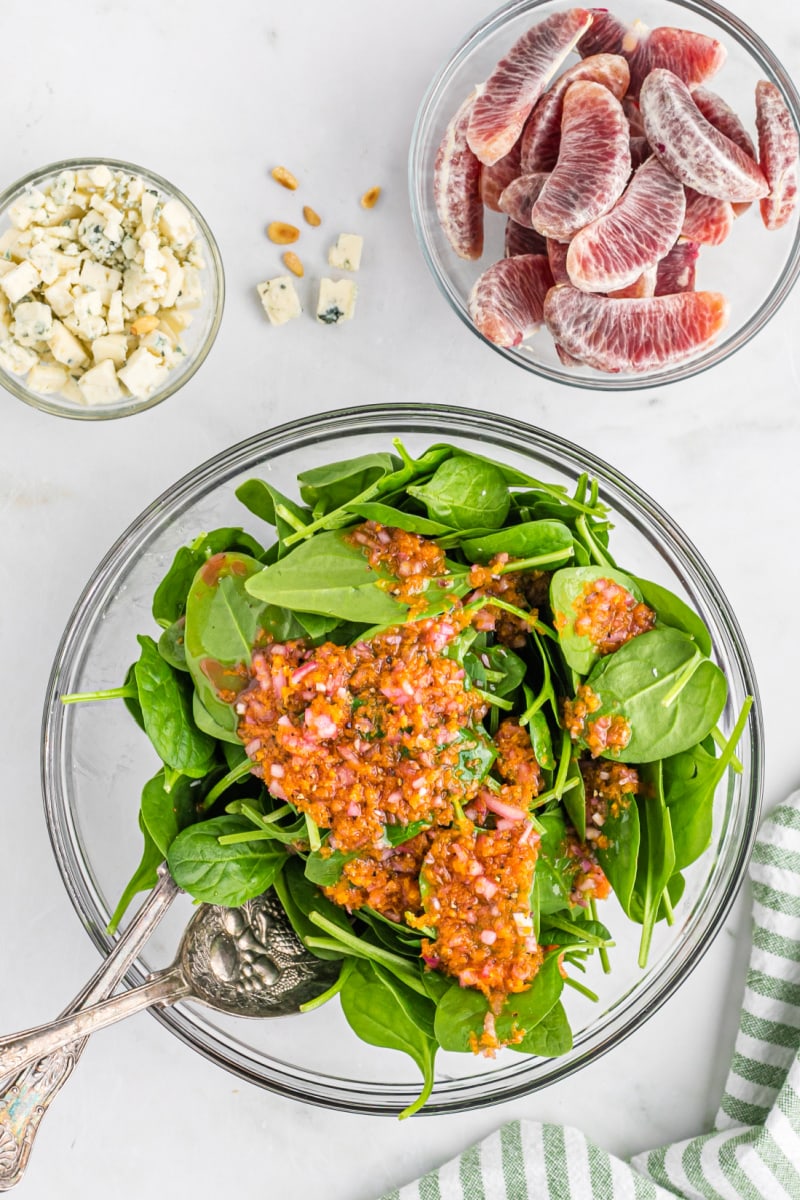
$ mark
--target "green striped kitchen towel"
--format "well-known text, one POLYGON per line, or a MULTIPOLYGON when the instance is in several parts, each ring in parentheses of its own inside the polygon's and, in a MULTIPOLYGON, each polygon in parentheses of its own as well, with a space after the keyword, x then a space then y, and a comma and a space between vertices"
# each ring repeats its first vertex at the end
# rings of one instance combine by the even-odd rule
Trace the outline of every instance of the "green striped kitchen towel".
POLYGON ((713 1132, 641 1154, 627 1163, 600 1149, 574 1128, 521 1120, 508 1124, 460 1156, 417 1181, 387 1194, 382 1200, 672 1200, 676 1197, 709 1200, 800 1200, 800 790, 770 814, 761 828, 750 868, 754 900, 753 947, 738 1035, 728 1078, 713 1132))

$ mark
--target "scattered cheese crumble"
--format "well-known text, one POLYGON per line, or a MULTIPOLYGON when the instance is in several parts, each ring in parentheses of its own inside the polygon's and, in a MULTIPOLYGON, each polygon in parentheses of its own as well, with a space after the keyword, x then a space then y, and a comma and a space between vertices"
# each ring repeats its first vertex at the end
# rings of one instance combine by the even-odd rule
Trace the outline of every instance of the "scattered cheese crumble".
POLYGON ((336 281, 324 277, 320 282, 319 295, 316 316, 318 322, 330 325, 336 324, 352 319, 354 313, 357 290, 355 282, 347 279, 336 281))
POLYGON ((359 270, 363 245, 363 238, 358 235, 344 233, 339 235, 336 243, 330 247, 328 255, 328 262, 331 267, 338 270, 355 271, 359 270))
POLYGON ((257 284, 257 290, 264 310, 271 324, 276 325, 282 325, 292 319, 300 316, 302 312, 301 304, 293 283, 289 276, 280 276, 257 284))
POLYGON ((7 212, 12 225, 0 235, 0 366, 25 379, 29 388, 42 394, 58 393, 85 406, 109 404, 128 396, 145 397, 162 384, 171 369, 187 357, 182 335, 203 299, 202 272, 205 267, 192 214, 178 198, 164 198, 141 178, 101 164, 87 169, 65 170, 39 188, 29 187, 7 212))

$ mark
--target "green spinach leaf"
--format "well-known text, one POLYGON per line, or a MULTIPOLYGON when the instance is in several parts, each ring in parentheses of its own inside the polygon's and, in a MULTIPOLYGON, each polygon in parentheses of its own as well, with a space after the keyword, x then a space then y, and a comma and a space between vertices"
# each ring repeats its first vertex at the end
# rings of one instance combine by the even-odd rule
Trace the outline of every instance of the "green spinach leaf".
POLYGON ((425 484, 408 486, 407 491, 425 505, 429 519, 442 523, 456 529, 466 530, 475 528, 496 529, 503 525, 510 507, 510 495, 501 471, 495 466, 462 456, 456 455, 444 461, 425 484))
POLYGON ((221 846, 219 836, 253 831, 253 826, 243 818, 234 816, 221 816, 185 828, 169 847, 168 864, 175 882, 198 901, 230 907, 236 907, 261 894, 271 885, 286 860, 286 853, 279 844, 271 840, 258 840, 221 846))
POLYGON ((183 675, 176 671, 162 658, 154 641, 149 637, 140 635, 137 639, 141 647, 141 655, 134 668, 145 731, 162 761, 176 772, 195 777, 203 777, 210 769, 215 759, 215 744, 212 738, 197 728, 192 717, 191 687, 183 675))

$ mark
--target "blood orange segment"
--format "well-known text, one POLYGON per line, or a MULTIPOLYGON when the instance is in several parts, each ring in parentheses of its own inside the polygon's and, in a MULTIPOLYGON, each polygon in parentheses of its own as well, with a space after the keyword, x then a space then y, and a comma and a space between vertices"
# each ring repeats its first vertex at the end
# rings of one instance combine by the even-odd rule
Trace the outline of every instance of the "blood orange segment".
POLYGON ((526 228, 509 218, 506 223, 504 243, 504 257, 513 257, 525 254, 543 255, 547 253, 547 247, 546 240, 533 229, 526 228))
POLYGON ((476 327, 488 340, 501 347, 512 347, 518 345, 542 323, 544 299, 553 282, 547 257, 542 255, 524 255, 500 260, 487 269, 476 282, 469 299, 469 310, 476 327))
POLYGON ((481 166, 467 144, 466 135, 474 97, 469 97, 454 116, 447 128, 437 153, 434 169, 434 197, 438 218, 452 248, 462 258, 472 260, 480 258, 483 250, 483 205, 480 192, 481 166))
POLYGON ((725 241, 731 232, 735 219, 735 213, 730 202, 710 196, 705 196, 690 188, 686 188, 686 211, 681 235, 689 240, 705 245, 718 245, 725 241))
POLYGON ((754 161, 702 115, 687 86, 668 69, 658 68, 648 75, 641 89, 640 100, 647 138, 654 152, 669 170, 687 186, 703 194, 731 201, 744 202, 764 197, 769 189, 766 179, 754 161))
POLYGON ((629 122, 631 138, 644 136, 644 127, 638 102, 630 96, 625 96, 622 100, 623 109, 629 122))
POLYGON ((769 195, 761 200, 760 206, 763 223, 769 231, 781 228, 790 220, 796 204, 798 186, 797 181, 798 136, 788 109, 778 88, 770 82, 760 81, 756 88, 756 119, 759 147, 759 162, 769 184, 769 195))
POLYGON ((657 269, 654 296, 670 295, 685 292, 693 292, 695 288, 696 266, 700 248, 696 243, 680 240, 666 256, 659 263, 657 269))
POLYGON ((753 141, 738 115, 722 98, 708 88, 696 87, 692 89, 692 96, 699 110, 709 123, 732 141, 755 161, 757 156, 753 141))
POLYGON ((652 297, 655 293, 655 289, 657 274, 657 267, 651 267, 644 271, 634 282, 623 288, 608 293, 609 297, 635 299, 652 297))
POLYGON ((725 326, 728 315, 727 300, 719 293, 689 292, 646 299, 617 299, 588 294, 572 287, 554 287, 546 296, 544 307, 545 322, 554 339, 571 355, 599 370, 607 372, 641 372, 665 367, 685 360, 711 344, 725 326))
POLYGON ((593 9, 594 20, 590 28, 577 45, 578 52, 583 56, 601 53, 623 54, 629 61, 631 79, 629 91, 634 98, 638 96, 641 86, 649 71, 657 67, 669 69, 691 87, 701 84, 719 70, 726 57, 726 50, 716 39, 692 31, 670 27, 659 27, 651 30, 639 20, 629 26, 605 10, 593 9))
POLYGON ((656 269, 656 285, 654 296, 669 296, 681 292, 694 292, 694 278, 697 274, 697 261, 701 248, 693 241, 676 241, 672 249, 661 260, 656 269))
POLYGON ((570 281, 566 265, 566 260, 570 244, 561 242, 548 238, 546 242, 546 250, 553 278, 555 284, 569 284, 570 281))
POLYGON ((532 223, 544 236, 568 242, 580 229, 610 209, 622 193, 629 177, 631 165, 628 124, 620 103, 606 87, 592 81, 577 81, 569 86, 564 95, 560 149, 557 163, 533 208, 532 223))
POLYGON ((548 177, 547 173, 523 174, 510 183, 500 196, 499 203, 500 211, 504 212, 519 224, 532 229, 531 215, 533 206, 539 195, 548 177))
MULTIPOLYGON (((647 42, 648 71, 665 67, 690 87, 694 88, 713 76, 725 62, 727 52, 724 46, 715 39, 693 31, 669 27, 659 27, 651 31, 647 42)), ((640 88, 647 71, 638 82, 640 88)))
POLYGON ((517 140, 529 114, 550 80, 592 22, 592 14, 586 9, 577 8, 554 14, 535 25, 516 42, 505 58, 501 59, 481 89, 471 114, 468 137, 470 147, 481 162, 491 166, 507 154, 517 140))
POLYGON ((627 61, 622 55, 601 54, 586 58, 560 76, 540 99, 527 120, 521 138, 521 158, 523 170, 527 172, 550 171, 556 164, 559 148, 564 94, 571 83, 581 80, 590 80, 605 85, 620 101, 626 93, 630 78, 627 61))
POLYGON ((481 172, 481 194, 484 205, 490 209, 497 212, 501 211, 499 204, 500 196, 507 186, 521 174, 521 144, 519 140, 507 155, 491 166, 483 166, 481 172))
POLYGON ((637 170, 623 195, 611 210, 578 232, 570 244, 566 264, 570 280, 575 287, 588 292, 609 292, 627 288, 668 253, 680 234, 684 219, 686 201, 683 185, 661 165, 657 158, 651 157, 637 170))

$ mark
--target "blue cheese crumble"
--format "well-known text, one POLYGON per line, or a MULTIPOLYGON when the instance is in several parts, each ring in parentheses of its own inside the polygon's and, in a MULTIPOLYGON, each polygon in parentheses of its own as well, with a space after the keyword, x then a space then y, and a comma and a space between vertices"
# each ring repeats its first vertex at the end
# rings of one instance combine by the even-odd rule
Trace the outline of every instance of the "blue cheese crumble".
POLYGON ((357 285, 353 281, 345 279, 337 281, 323 277, 320 281, 319 294, 316 315, 317 322, 328 325, 334 325, 353 319, 357 294, 357 285))
POLYGON ((0 367, 26 379, 28 387, 43 394, 59 393, 78 404, 95 405, 112 404, 126 397, 145 397, 161 386, 171 370, 186 360, 184 333, 192 321, 192 311, 202 306, 204 261, 193 216, 179 198, 166 197, 135 175, 100 164, 85 169, 65 170, 37 188, 29 187, 8 210, 9 227, 0 232, 0 367))

